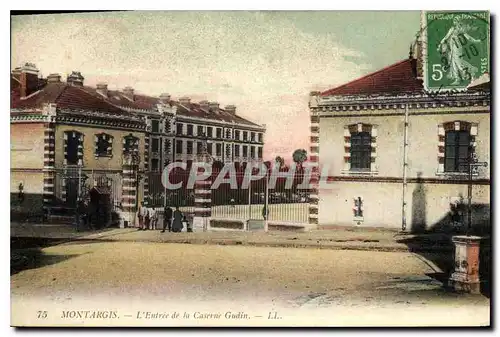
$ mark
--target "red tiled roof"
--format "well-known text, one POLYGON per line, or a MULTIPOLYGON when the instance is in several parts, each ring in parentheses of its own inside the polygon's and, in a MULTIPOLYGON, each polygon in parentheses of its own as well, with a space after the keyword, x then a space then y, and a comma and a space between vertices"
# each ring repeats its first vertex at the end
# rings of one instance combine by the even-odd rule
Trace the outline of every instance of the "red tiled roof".
MULTIPOLYGON (((119 91, 109 90, 108 93, 108 100, 113 104, 126 107, 135 109, 150 110, 157 111, 157 105, 159 102, 159 98, 144 95, 134 94, 134 98, 132 102, 124 93, 119 91)), ((92 88, 92 90, 96 90, 92 88)), ((97 91, 96 94, 101 95, 97 93, 97 91)))
POLYGON ((56 103, 58 107, 65 109, 80 110, 86 110, 103 112, 118 113, 122 114, 124 111, 107 102, 103 98, 99 98, 89 93, 82 87, 75 86, 60 82, 58 83, 49 83, 40 90, 24 99, 20 99, 19 90, 18 88, 13 88, 11 94, 11 103, 12 108, 24 109, 25 108, 42 108, 45 103, 56 103))
MULTIPOLYGON (((40 82, 44 87, 37 92, 29 96, 25 99, 20 99, 20 91, 19 86, 16 86, 17 80, 12 76, 11 79, 11 107, 19 109, 34 108, 42 108, 45 103, 56 103, 58 107, 62 108, 78 110, 86 110, 104 112, 125 114, 132 114, 134 113, 124 111, 120 106, 136 109, 156 111, 159 98, 140 94, 134 94, 134 99, 130 100, 123 92, 113 90, 109 90, 106 98, 97 92, 96 88, 85 86, 78 86, 70 85, 64 82, 52 83, 40 82)), ((178 102, 170 100, 170 104, 178 107, 177 113, 182 116, 195 117, 208 119, 216 121, 232 122, 254 126, 260 126, 239 116, 230 114, 223 109, 208 112, 200 108, 200 104, 192 103, 183 106, 178 102)))
POLYGON ((469 87, 468 90, 474 92, 478 91, 481 92, 490 92, 491 90, 491 85, 490 81, 473 86, 469 87))
MULTIPOLYGON (((177 106, 177 114, 181 116, 194 117, 202 118, 217 121, 232 122, 254 126, 258 126, 258 125, 239 116, 231 114, 220 108, 215 112, 212 111, 208 112, 202 109, 198 103, 190 103, 182 105, 176 101, 170 101, 170 104, 177 106)), ((134 98, 132 102, 123 92, 111 90, 108 90, 108 100, 113 104, 120 106, 132 108, 157 111, 157 105, 159 102, 159 98, 140 94, 134 94, 134 98)), ((88 90, 101 97, 94 88, 84 87, 88 90)))
POLYGON ((251 126, 260 126, 239 116, 231 114, 220 108, 215 111, 211 111, 209 112, 201 108, 199 104, 195 103, 189 103, 188 109, 186 109, 186 105, 182 105, 177 102, 171 102, 178 107, 177 114, 184 116, 201 118, 210 119, 216 121, 221 121, 230 123, 234 121, 235 123, 244 124, 251 126))
POLYGON ((415 70, 416 68, 416 59, 406 59, 345 84, 335 88, 322 92, 321 96, 340 95, 361 95, 384 94, 393 94, 417 92, 422 92, 423 88, 422 81, 416 78, 415 70))

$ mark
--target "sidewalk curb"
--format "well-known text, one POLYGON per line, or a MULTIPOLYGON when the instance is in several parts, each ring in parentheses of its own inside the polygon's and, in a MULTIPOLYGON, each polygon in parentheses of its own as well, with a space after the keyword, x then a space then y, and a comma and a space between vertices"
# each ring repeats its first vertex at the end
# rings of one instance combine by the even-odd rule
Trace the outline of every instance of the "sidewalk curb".
POLYGON ((390 245, 385 246, 377 245, 366 246, 360 245, 339 245, 323 244, 279 242, 258 242, 254 241, 214 239, 210 240, 198 239, 182 239, 160 240, 136 239, 130 239, 126 240, 120 239, 113 239, 113 237, 123 233, 118 233, 110 235, 90 238, 84 237, 73 238, 61 243, 62 244, 70 242, 83 241, 123 242, 172 244, 184 244, 207 245, 236 246, 270 247, 279 248, 296 248, 342 250, 373 251, 384 252, 400 252, 419 253, 423 252, 432 253, 449 253, 453 251, 453 247, 431 247, 424 247, 417 249, 409 247, 390 245))

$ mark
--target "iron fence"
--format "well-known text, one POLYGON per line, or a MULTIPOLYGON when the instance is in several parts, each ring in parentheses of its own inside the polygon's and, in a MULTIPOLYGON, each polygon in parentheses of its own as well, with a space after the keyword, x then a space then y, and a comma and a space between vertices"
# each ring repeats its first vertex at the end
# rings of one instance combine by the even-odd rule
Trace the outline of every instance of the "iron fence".
POLYGON ((236 173, 238 189, 231 189, 230 183, 221 184, 217 189, 212 189, 212 218, 243 219, 263 219, 267 214, 267 219, 271 221, 302 223, 307 223, 308 217, 309 189, 299 187, 304 177, 304 173, 299 173, 295 174, 291 186, 286 186, 286 178, 278 178, 273 187, 269 183, 269 176, 267 175, 260 179, 252 181, 246 186, 243 185, 244 173, 236 173))
MULTIPOLYGON (((307 223, 310 189, 299 187, 305 177, 303 173, 295 173, 292 184, 287 187, 286 178, 278 178, 275 185, 271 186, 268 182, 268 175, 260 179, 251 181, 246 187, 243 182, 245 176, 244 172, 236 172, 236 189, 228 182, 220 184, 217 188, 211 188, 211 217, 215 218, 248 220, 249 219, 262 219, 267 215, 267 220, 274 221, 300 223, 307 223)), ((120 206, 122 199, 122 173, 118 171, 106 170, 88 170, 75 166, 56 170, 55 185, 55 197, 56 205, 72 208, 76 207, 78 198, 85 198, 93 187, 105 188, 110 198, 109 202, 115 210, 120 206)), ((147 172, 148 188, 144 196, 147 200, 150 207, 155 207, 161 215, 165 204, 173 208, 178 206, 186 215, 193 215, 195 207, 195 194, 194 188, 188 188, 189 170, 174 171, 170 173, 169 180, 172 184, 181 183, 180 187, 175 189, 166 189, 162 182, 162 172, 147 172)), ((214 170, 210 181, 214 182, 221 171, 214 170)))
MULTIPOLYGON (((247 219, 261 219, 265 216, 264 209, 267 201, 267 212, 268 220, 275 221, 298 223, 308 223, 308 217, 309 189, 299 187, 304 177, 303 173, 295 174, 291 186, 286 186, 286 178, 277 178, 275 186, 268 186, 268 176, 250 182, 247 187, 243 184, 244 172, 237 172, 236 177, 237 187, 233 189, 229 183, 220 184, 217 188, 211 188, 211 217, 216 218, 249 220, 247 219)), ((172 184, 182 182, 181 188, 166 190, 161 181, 161 173, 155 172, 149 173, 149 187, 148 204, 152 207, 158 207, 161 214, 164 203, 172 207, 179 206, 182 211, 189 214, 194 213, 194 189, 188 189, 189 170, 171 172, 169 178, 172 184)), ((214 170, 210 181, 214 182, 221 171, 214 170)))

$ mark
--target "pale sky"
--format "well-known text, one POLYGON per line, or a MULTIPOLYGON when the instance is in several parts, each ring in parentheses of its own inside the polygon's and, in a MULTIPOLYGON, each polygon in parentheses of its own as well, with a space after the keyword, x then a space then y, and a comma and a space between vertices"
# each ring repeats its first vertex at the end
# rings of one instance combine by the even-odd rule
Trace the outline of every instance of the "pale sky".
POLYGON ((85 78, 85 84, 92 86, 99 82, 107 82, 110 89, 119 89, 130 85, 139 93, 156 96, 162 93, 170 93, 173 99, 188 95, 195 101, 204 99, 220 102, 221 106, 236 104, 238 115, 267 126, 264 155, 266 160, 281 154, 288 162, 294 150, 298 148, 309 150, 309 124, 308 93, 313 90, 326 90, 408 57, 409 47, 419 29, 419 12, 330 11, 312 12, 250 12, 240 11, 212 12, 158 11, 40 15, 12 17, 11 26, 12 68, 27 62, 35 63, 43 75, 59 72, 64 77, 73 70, 80 71, 85 78))

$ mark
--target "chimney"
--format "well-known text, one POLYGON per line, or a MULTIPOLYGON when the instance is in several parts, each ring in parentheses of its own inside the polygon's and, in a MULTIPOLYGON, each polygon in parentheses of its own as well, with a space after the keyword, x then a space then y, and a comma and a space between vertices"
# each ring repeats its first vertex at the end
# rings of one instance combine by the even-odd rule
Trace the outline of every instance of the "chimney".
POLYGON ((219 103, 217 102, 209 102, 209 109, 213 111, 216 110, 220 109, 219 108, 219 103))
POLYGON ((231 114, 231 115, 235 115, 236 110, 236 106, 232 105, 228 105, 226 106, 225 107, 225 111, 231 114))
POLYGON ((49 75, 48 74, 47 81, 49 83, 60 83, 61 81, 61 75, 57 73, 53 73, 49 75))
POLYGON ((199 104, 200 104, 200 108, 206 111, 209 111, 209 102, 206 100, 202 100, 204 101, 200 101, 199 104))
POLYGON ((123 91, 124 95, 132 101, 134 100, 134 89, 131 87, 128 86, 123 89, 123 91))
POLYGON ((83 86, 84 77, 83 77, 79 71, 72 71, 71 75, 67 76, 67 83, 74 86, 83 86))
POLYGON ((23 98, 38 90, 38 75, 39 71, 34 64, 30 63, 25 63, 25 65, 19 69, 16 69, 16 72, 21 72, 19 73, 20 79, 19 77, 20 83, 20 97, 23 98))
POLYGON ((103 96, 107 98, 108 96, 108 91, 107 84, 105 83, 98 83, 96 86, 96 91, 103 96))
POLYGON ((159 97, 160 102, 165 104, 169 103, 171 98, 170 94, 166 93, 162 93, 159 97))
POLYGON ((180 104, 185 105, 190 104, 190 98, 188 97, 181 97, 179 100, 180 104))

